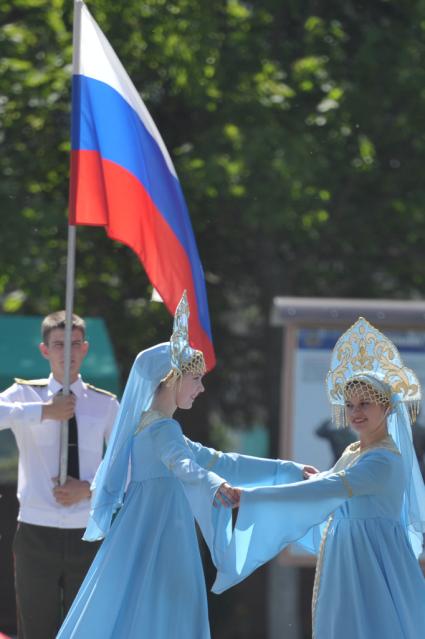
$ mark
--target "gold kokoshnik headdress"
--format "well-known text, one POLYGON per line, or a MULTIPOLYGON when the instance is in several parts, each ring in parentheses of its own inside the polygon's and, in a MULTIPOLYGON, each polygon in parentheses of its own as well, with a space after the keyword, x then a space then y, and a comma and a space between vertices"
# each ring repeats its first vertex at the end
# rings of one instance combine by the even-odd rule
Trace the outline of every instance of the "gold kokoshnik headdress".
POLYGON ((189 332, 188 323, 190 314, 186 291, 184 291, 181 299, 176 309, 173 326, 173 332, 170 338, 171 362, 171 369, 164 379, 165 383, 172 383, 183 374, 188 373, 195 375, 204 375, 206 371, 206 367, 203 352, 192 348, 189 343, 189 332))
POLYGON ((339 338, 334 348, 331 360, 331 366, 326 379, 327 393, 332 406, 332 417, 337 426, 347 426, 345 415, 345 401, 355 395, 360 395, 371 402, 387 406, 393 411, 397 403, 403 402, 408 410, 411 423, 415 421, 420 408, 421 390, 416 374, 404 365, 398 350, 392 342, 361 316, 353 326, 339 338))

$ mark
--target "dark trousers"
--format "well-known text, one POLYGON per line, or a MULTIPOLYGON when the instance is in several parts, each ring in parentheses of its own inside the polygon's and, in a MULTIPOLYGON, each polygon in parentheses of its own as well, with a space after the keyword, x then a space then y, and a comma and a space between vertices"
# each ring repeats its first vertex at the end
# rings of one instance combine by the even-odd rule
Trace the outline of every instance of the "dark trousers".
POLYGON ((99 547, 99 543, 85 542, 81 540, 85 529, 62 529, 22 523, 18 523, 13 545, 15 560, 15 584, 18 613, 18 639, 54 639, 74 599, 99 547))

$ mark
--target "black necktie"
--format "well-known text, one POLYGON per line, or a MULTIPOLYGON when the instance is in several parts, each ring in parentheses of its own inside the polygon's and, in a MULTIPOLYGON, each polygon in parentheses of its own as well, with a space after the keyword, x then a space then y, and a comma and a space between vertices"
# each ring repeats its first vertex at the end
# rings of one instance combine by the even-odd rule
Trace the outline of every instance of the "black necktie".
POLYGON ((80 479, 79 468, 78 436, 77 422, 74 414, 68 421, 68 456, 67 475, 76 479, 80 479))

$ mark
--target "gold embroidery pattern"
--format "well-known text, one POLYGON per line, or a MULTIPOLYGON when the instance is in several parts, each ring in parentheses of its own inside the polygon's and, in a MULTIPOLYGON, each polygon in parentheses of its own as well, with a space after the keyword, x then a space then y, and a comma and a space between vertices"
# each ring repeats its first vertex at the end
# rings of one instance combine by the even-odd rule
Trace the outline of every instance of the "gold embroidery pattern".
POLYGON ((374 364, 379 361, 379 366, 384 374, 384 382, 390 385, 393 391, 402 394, 404 401, 420 398, 420 386, 415 374, 403 365, 399 352, 393 343, 364 319, 360 317, 350 329, 339 338, 334 350, 334 356, 335 360, 333 369, 329 372, 327 380, 331 400, 343 400, 343 387, 348 378, 361 371, 370 372, 374 370, 374 364))
POLYGON ((386 437, 379 441, 363 448, 360 447, 360 441, 350 444, 344 451, 343 455, 354 454, 358 454, 358 456, 375 449, 384 449, 399 455, 401 454, 394 441, 390 434, 386 436, 386 437))
POLYGON ((322 538, 320 545, 318 558, 317 562, 313 589, 312 606, 312 639, 315 639, 315 618, 320 587, 321 576, 322 572, 324 555, 326 542, 329 530, 333 520, 334 514, 332 513, 329 518, 325 526, 322 538))

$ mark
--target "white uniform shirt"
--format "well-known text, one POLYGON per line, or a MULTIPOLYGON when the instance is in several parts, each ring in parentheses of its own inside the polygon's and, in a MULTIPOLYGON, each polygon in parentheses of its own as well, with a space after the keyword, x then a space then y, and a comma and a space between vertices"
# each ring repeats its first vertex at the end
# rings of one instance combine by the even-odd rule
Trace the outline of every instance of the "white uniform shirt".
MULTIPOLYGON (((61 389, 61 384, 51 375, 47 380, 36 380, 32 383, 15 383, 0 395, 0 429, 9 428, 13 431, 19 451, 18 486, 18 498, 20 505, 18 521, 39 525, 62 528, 86 528, 90 507, 90 500, 86 499, 70 506, 62 506, 53 497, 54 479, 59 474, 60 422, 56 420, 41 420, 42 402, 47 401, 61 389), (3 414, 9 410, 9 418, 3 414), (10 402, 15 404, 12 408, 10 402)), ((91 483, 102 458, 104 445, 108 441, 119 405, 115 397, 108 393, 97 390, 83 382, 80 376, 70 387, 76 398, 75 414, 77 419, 80 479, 91 483)))

